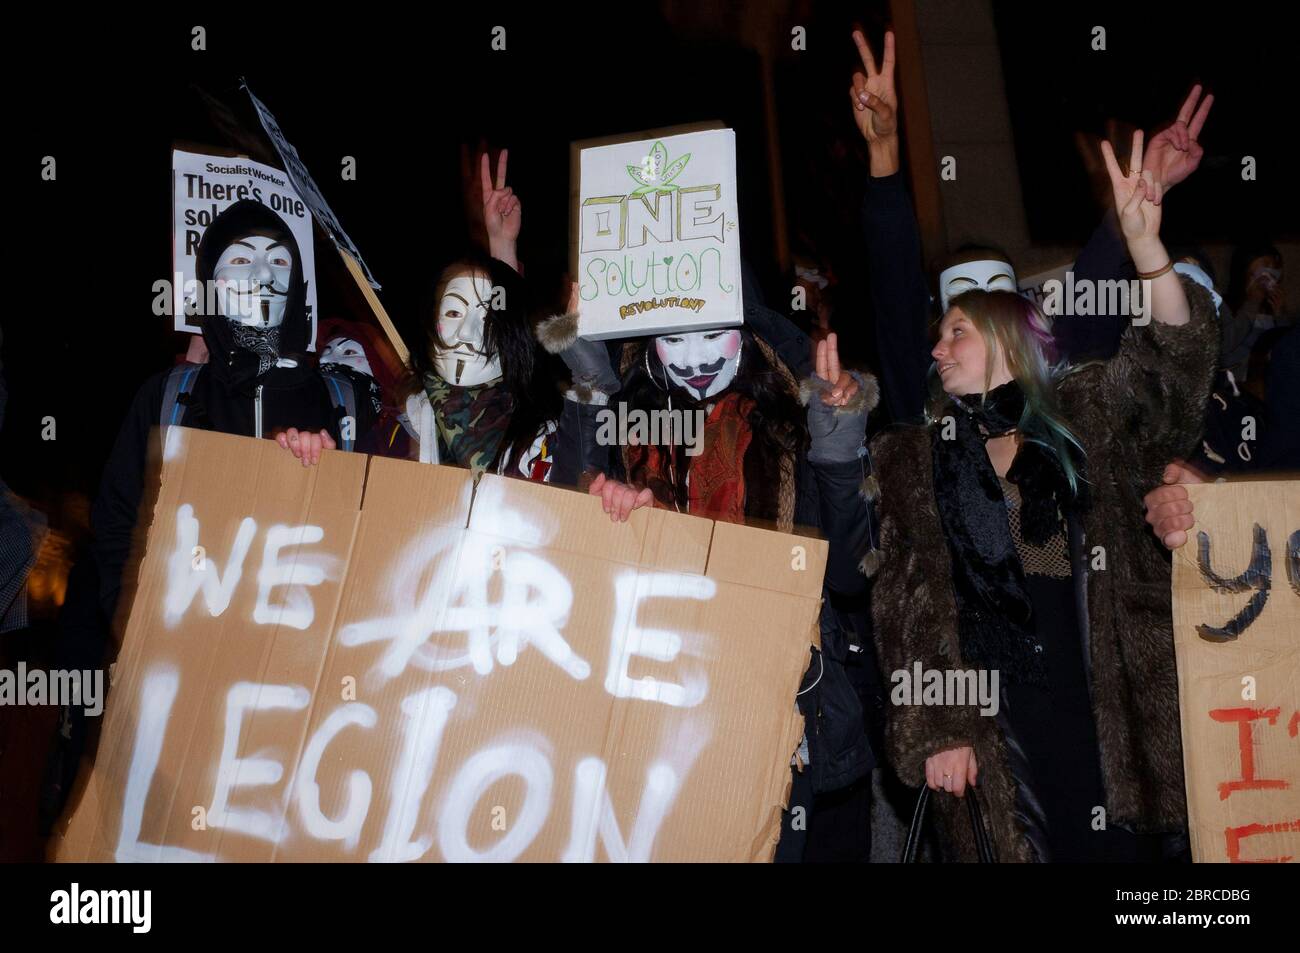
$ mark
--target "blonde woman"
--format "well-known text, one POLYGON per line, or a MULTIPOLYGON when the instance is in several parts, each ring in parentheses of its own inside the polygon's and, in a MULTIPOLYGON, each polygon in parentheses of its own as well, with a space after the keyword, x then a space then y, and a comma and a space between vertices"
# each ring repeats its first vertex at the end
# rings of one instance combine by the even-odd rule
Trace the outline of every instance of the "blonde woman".
POLYGON ((1158 860, 1162 841, 1146 834, 1179 835, 1186 823, 1167 558, 1143 525, 1142 493, 1159 479, 1164 463, 1196 445, 1214 370, 1217 330, 1208 293, 1177 275, 1159 236, 1161 187, 1144 168, 1141 132, 1135 134, 1128 174, 1121 171, 1107 143, 1103 148, 1127 249, 1145 282, 1151 321, 1135 316, 1116 358, 1071 369, 1057 363, 1048 319, 1013 291, 972 291, 951 300, 934 349, 927 425, 893 430, 876 438, 872 450, 880 485, 881 562, 873 592, 875 631, 884 674, 976 670, 996 694, 995 705, 929 692, 894 693, 887 732, 887 750, 902 780, 937 790, 946 841, 960 860, 975 857, 970 821, 958 800, 975 786, 1000 861, 1158 860))

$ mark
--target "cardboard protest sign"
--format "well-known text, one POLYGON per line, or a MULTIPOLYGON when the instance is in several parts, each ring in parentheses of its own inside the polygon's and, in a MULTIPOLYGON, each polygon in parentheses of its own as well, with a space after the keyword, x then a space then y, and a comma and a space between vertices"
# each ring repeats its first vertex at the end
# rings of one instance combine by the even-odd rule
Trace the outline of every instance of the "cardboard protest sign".
POLYGON ((160 491, 94 769, 56 841, 56 859, 106 861, 768 860, 773 852, 789 784, 789 763, 804 726, 793 705, 818 613, 826 543, 654 509, 637 510, 627 524, 612 524, 594 497, 486 474, 475 487, 468 470, 333 452, 306 469, 271 442, 171 427, 160 491))
POLYGON ((599 145, 578 143, 578 191, 574 221, 582 337, 590 339, 644 335, 738 325, 743 322, 734 132, 726 128, 599 145))
POLYGON ((273 114, 252 92, 246 83, 241 85, 249 97, 263 127, 284 164, 290 179, 304 199, 311 212, 339 251, 355 260, 363 271, 370 286, 375 289, 381 289, 380 285, 374 278, 356 246, 344 230, 302 161, 295 147, 287 140, 273 114))
POLYGON ((314 349, 317 313, 316 279, 311 212, 283 171, 245 158, 232 158, 173 150, 173 311, 175 330, 200 333, 200 327, 189 320, 200 292, 196 285, 195 267, 197 250, 205 230, 222 211, 241 200, 256 201, 271 209, 285 222, 297 241, 306 285, 306 304, 312 322, 309 349, 314 349))
POLYGON ((1173 579, 1174 625, 1191 841, 1194 859, 1199 862, 1294 862, 1300 859, 1300 569, 1300 481, 1238 483, 1188 486, 1197 522, 1188 543, 1175 553, 1173 579))

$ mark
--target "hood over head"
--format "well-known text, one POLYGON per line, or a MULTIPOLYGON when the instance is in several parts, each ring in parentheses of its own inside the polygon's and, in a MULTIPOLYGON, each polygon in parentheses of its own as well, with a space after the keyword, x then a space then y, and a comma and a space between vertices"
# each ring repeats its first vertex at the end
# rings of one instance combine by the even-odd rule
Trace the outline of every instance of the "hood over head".
POLYGON ((272 238, 284 244, 292 254, 292 265, 283 320, 270 340, 274 346, 264 343, 267 334, 256 328, 239 328, 221 313, 204 314, 200 317, 205 343, 209 346, 211 370, 228 385, 244 389, 266 373, 288 369, 275 367, 275 358, 297 359, 299 371, 310 366, 303 356, 311 337, 311 322, 306 303, 306 291, 301 252, 293 232, 278 214, 255 200, 240 200, 221 212, 203 234, 196 256, 196 277, 203 292, 201 300, 207 300, 208 282, 212 281, 220 256, 235 241, 252 236, 272 238))

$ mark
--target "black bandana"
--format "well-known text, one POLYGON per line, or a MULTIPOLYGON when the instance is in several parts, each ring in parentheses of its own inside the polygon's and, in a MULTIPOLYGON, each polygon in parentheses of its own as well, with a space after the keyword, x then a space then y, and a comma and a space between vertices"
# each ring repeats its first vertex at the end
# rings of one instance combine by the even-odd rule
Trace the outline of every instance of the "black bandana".
MULTIPOLYGON (((254 356, 257 362, 255 375, 259 377, 275 366, 279 358, 279 327, 264 328, 246 325, 237 321, 231 321, 231 330, 233 341, 238 348, 254 356)), ((240 359, 236 355, 235 362, 240 359)))
MULTIPOLYGON (((1003 492, 984 445, 987 440, 1016 430, 1024 408, 1024 394, 1014 381, 991 390, 982 404, 977 396, 950 399, 948 405, 955 423, 954 439, 942 439, 946 428, 941 422, 932 428, 932 458, 936 501, 953 563, 961 655, 965 663, 996 669, 1008 677, 1029 684, 1046 684, 1041 646, 1034 632, 1031 603, 1017 551, 1010 534, 1003 492)), ((1022 533, 1027 542, 1042 544, 1059 529, 1062 513, 1073 503, 1067 480, 1055 455, 1027 434, 1006 477, 1020 489, 1022 533)))

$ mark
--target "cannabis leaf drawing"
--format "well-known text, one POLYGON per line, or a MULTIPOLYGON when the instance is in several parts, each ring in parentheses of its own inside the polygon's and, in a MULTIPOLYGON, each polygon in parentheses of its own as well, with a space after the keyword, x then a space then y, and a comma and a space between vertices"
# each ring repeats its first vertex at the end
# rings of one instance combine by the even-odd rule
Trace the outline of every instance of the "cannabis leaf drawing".
POLYGON ((676 191, 680 186, 670 184, 682 171, 691 157, 690 152, 669 163, 667 151, 661 141, 657 141, 641 166, 630 165, 626 166, 628 173, 641 185, 629 195, 634 198, 651 192, 667 192, 676 191))

